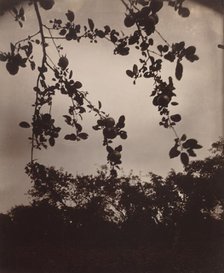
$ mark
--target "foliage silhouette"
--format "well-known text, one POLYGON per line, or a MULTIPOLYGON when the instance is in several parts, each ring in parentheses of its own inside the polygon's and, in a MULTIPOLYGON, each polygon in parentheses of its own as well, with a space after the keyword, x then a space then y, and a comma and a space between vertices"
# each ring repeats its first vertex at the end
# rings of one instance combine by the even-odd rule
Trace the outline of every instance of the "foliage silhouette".
POLYGON ((36 165, 37 169, 42 167, 42 177, 35 176, 33 187, 30 193, 33 198, 33 203, 29 206, 18 206, 14 208, 6 215, 0 214, 0 223, 1 231, 0 236, 2 248, 0 265, 4 268, 10 265, 8 260, 15 261, 15 269, 26 268, 30 273, 33 269, 52 272, 64 272, 83 271, 90 272, 87 268, 88 260, 91 265, 91 272, 105 272, 105 268, 110 271, 133 272, 140 269, 164 272, 184 272, 188 271, 205 273, 212 272, 217 273, 222 271, 223 227, 224 194, 223 189, 224 155, 223 151, 224 142, 222 138, 213 145, 211 156, 203 160, 197 160, 190 163, 181 174, 171 170, 166 178, 150 173, 150 181, 145 181, 139 177, 133 175, 117 177, 108 176, 106 168, 101 169, 96 176, 79 176, 73 177, 65 172, 36 165), (120 250, 125 255, 125 266, 121 269, 122 263, 115 254, 120 250), (107 255, 110 255, 110 260, 118 264, 108 267, 107 255), (133 264, 134 268, 129 267, 132 259, 142 264, 133 264), (138 257, 138 253, 148 258, 150 262, 138 257), (49 173, 51 184, 46 178, 43 173, 49 173), (97 265, 97 255, 101 255, 100 262, 101 266, 97 265), (130 256, 131 249, 134 249, 135 257, 130 256), (107 253, 107 249, 113 251, 112 253, 107 253), (161 259, 165 267, 161 267, 161 259))
MULTIPOLYGON (((98 106, 94 106, 88 99, 88 92, 83 90, 83 84, 73 75, 73 71, 69 67, 69 60, 63 53, 63 47, 57 44, 58 39, 69 42, 80 42, 84 39, 89 39, 91 43, 96 43, 101 40, 106 40, 114 45, 114 55, 127 56, 132 49, 139 51, 139 64, 133 64, 133 68, 126 71, 127 75, 132 78, 135 85, 139 77, 152 78, 154 89, 151 94, 154 104, 161 116, 160 125, 166 128, 172 129, 175 136, 175 143, 169 152, 170 158, 179 157, 184 166, 189 164, 189 157, 197 156, 194 150, 203 147, 193 139, 187 139, 185 133, 181 138, 174 127, 182 118, 180 114, 170 112, 169 107, 179 104, 173 100, 176 96, 173 77, 169 76, 167 81, 162 78, 163 61, 174 63, 176 80, 180 81, 183 77, 183 64, 185 60, 192 62, 199 60, 194 46, 189 46, 183 41, 170 44, 157 30, 157 25, 159 21, 160 11, 165 5, 173 8, 181 17, 188 17, 190 13, 189 9, 183 6, 184 0, 170 0, 165 3, 159 0, 145 0, 141 1, 121 0, 125 8, 124 26, 130 29, 130 34, 126 35, 107 25, 102 29, 97 28, 93 20, 89 18, 87 25, 82 26, 76 22, 75 12, 68 10, 65 14, 65 19, 51 19, 48 26, 43 22, 40 9, 51 10, 54 6, 54 0, 29 0, 29 5, 33 6, 38 22, 38 31, 19 41, 14 44, 10 43, 10 52, 0 52, 0 60, 6 63, 6 68, 11 75, 16 75, 21 69, 29 66, 31 70, 38 70, 37 80, 33 89, 36 95, 32 122, 23 121, 19 123, 22 128, 32 128, 31 143, 31 164, 35 166, 34 153, 35 149, 41 149, 55 146, 57 139, 61 133, 61 128, 57 126, 51 111, 56 91, 68 97, 71 102, 67 113, 63 116, 67 125, 71 127, 71 133, 65 135, 64 139, 76 142, 87 139, 89 135, 84 132, 81 123, 85 112, 93 112, 97 118, 97 125, 92 126, 94 130, 101 130, 103 134, 103 143, 108 153, 107 160, 111 169, 110 176, 116 176, 121 162, 121 156, 122 146, 113 147, 113 140, 119 136, 122 140, 127 138, 127 133, 124 129, 125 125, 125 118, 122 114, 117 122, 101 109, 102 105, 99 100, 98 106), (52 41, 58 53, 58 60, 54 61, 49 55, 48 40, 52 41), (40 63, 36 64, 34 60, 35 50, 39 45, 43 51, 40 63), (162 42, 157 42, 156 34, 162 42), (47 80, 51 77, 52 81, 47 80)), ((25 20, 24 8, 15 8, 16 1, 7 3, 3 1, 1 8, 3 12, 8 9, 22 28, 25 20)))

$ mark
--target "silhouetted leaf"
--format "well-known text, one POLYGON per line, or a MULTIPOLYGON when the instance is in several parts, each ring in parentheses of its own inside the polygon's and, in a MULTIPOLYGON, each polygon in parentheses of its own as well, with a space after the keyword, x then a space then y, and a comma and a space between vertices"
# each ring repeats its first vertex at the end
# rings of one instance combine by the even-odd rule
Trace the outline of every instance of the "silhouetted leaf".
POLYGON ((184 52, 185 52, 186 57, 190 55, 194 55, 196 51, 196 47, 194 46, 190 46, 186 48, 184 52))
POLYGON ((123 151, 122 150, 122 145, 120 145, 116 147, 115 150, 119 152, 123 151))
POLYGON ((36 67, 35 62, 32 61, 30 62, 31 70, 35 70, 35 65, 36 67))
POLYGON ((185 166, 189 164, 189 156, 184 152, 182 152, 180 156, 182 164, 185 166))
POLYGON ((10 42, 10 46, 12 54, 14 54, 15 48, 15 46, 11 43, 10 42))
POLYGON ((30 124, 24 121, 23 121, 19 123, 19 126, 23 128, 30 128, 30 124))
POLYGON ((80 137, 81 139, 85 139, 84 140, 88 138, 88 134, 86 133, 81 133, 77 135, 79 136, 77 137, 80 137))
POLYGON ((183 48, 184 50, 185 42, 183 41, 180 42, 175 44, 175 47, 176 51, 181 51, 183 48))
POLYGON ((183 72, 183 68, 182 64, 178 61, 176 67, 175 75, 178 80, 181 80, 183 72))
POLYGON ((101 38, 104 38, 105 37, 105 33, 101 30, 97 30, 96 33, 97 36, 101 38))
POLYGON ((218 48, 223 49, 224 49, 224 45, 220 44, 219 43, 218 48))
POLYGON ((171 148, 169 152, 169 156, 170 158, 174 158, 180 155, 180 152, 177 148, 177 146, 175 146, 171 148))
POLYGON ((202 146, 198 144, 194 146, 194 149, 200 149, 204 147, 202 146))
POLYGON ((67 19, 71 22, 74 21, 75 17, 74 12, 69 10, 68 11, 66 14, 67 19))
POLYGON ((129 70, 126 70, 126 74, 130 77, 133 78, 134 76, 134 75, 133 71, 129 70))
POLYGON ((138 73, 138 67, 135 63, 133 66, 133 72, 136 76, 138 73))
POLYGON ((121 116, 120 117, 118 121, 117 126, 117 127, 122 128, 124 128, 125 124, 125 116, 123 115, 121 116))
POLYGON ((78 81, 76 81, 74 85, 76 89, 78 89, 82 87, 82 83, 78 81))
POLYGON ((181 141, 185 141, 187 138, 187 137, 184 133, 181 138, 181 141))
POLYGON ((193 150, 194 149, 188 149, 187 151, 189 155, 189 156, 194 157, 196 157, 197 156, 193 150))
POLYGON ((124 131, 120 131, 120 133, 119 134, 122 139, 127 139, 127 133, 124 131))
POLYGON ((8 58, 6 54, 2 53, 0 53, 0 61, 4 62, 7 61, 8 58))
POLYGON ((100 127, 97 125, 91 127, 95 130, 100 130, 100 127))
POLYGON ((24 16, 24 10, 22 6, 19 11, 19 16, 22 17, 24 16))
POLYGON ((188 139, 187 141, 183 143, 183 147, 186 149, 189 148, 193 148, 191 149, 195 148, 196 145, 198 145, 198 143, 196 139, 188 139))
POLYGON ((178 102, 171 102, 171 105, 175 106, 178 105, 178 102))
POLYGON ((161 0, 152 0, 150 3, 150 8, 153 14, 154 13, 155 13, 159 11, 163 6, 163 1, 161 0))
POLYGON ((174 114, 176 115, 171 115, 170 117, 172 121, 177 122, 179 122, 181 120, 181 116, 178 114, 174 114))
POLYGON ((55 140, 52 136, 51 138, 50 136, 49 141, 50 146, 52 146, 52 148, 55 144, 55 140))
POLYGON ((183 17, 189 17, 190 13, 190 10, 188 8, 184 7, 180 7, 178 13, 183 17))
POLYGON ((64 139, 74 141, 76 140, 76 135, 74 134, 68 134, 66 135, 65 135, 64 139))
POLYGON ((94 29, 94 24, 93 20, 89 18, 88 21, 89 26, 91 31, 95 30, 94 29))
POLYGON ((164 58, 170 61, 171 62, 173 62, 175 60, 175 56, 172 52, 168 52, 165 56, 164 54, 164 58))
POLYGON ((110 26, 106 25, 107 26, 104 26, 105 31, 105 35, 109 33, 111 31, 110 26))
POLYGON ((69 125, 71 125, 72 121, 72 118, 71 117, 67 115, 63 115, 64 119, 65 117, 65 122, 69 125))
POLYGON ((81 132, 82 131, 82 127, 81 124, 80 124, 76 122, 75 125, 76 128, 78 132, 81 132))
POLYGON ((59 33, 62 37, 63 36, 67 33, 67 30, 65 29, 61 29, 59 33))
POLYGON ((112 153, 113 152, 113 148, 112 147, 108 145, 106 148, 106 150, 109 152, 107 153, 112 153))

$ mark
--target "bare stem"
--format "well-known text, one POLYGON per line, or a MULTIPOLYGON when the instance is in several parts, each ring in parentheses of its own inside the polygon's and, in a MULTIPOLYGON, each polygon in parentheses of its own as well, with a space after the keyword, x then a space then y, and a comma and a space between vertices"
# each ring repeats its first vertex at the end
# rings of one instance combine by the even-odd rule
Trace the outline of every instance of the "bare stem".
POLYGON ((167 40, 163 37, 159 31, 155 30, 155 31, 166 44, 170 47, 171 47, 171 46, 167 40))

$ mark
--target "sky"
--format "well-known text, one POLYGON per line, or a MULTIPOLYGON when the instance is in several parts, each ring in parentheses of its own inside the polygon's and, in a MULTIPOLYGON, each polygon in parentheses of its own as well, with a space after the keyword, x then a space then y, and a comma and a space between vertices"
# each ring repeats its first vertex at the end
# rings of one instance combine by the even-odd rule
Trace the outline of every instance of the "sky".
MULTIPOLYGON (((115 142, 123 145, 122 160, 123 172, 128 173, 132 170, 137 174, 146 174, 151 171, 165 176, 171 168, 180 171, 184 171, 179 159, 169 159, 169 150, 173 144, 174 135, 171 130, 167 130, 159 126, 160 116, 156 109, 151 103, 152 81, 140 79, 135 86, 125 72, 139 59, 135 51, 126 57, 113 55, 113 47, 104 40, 95 45, 85 41, 79 44, 63 42, 64 52, 68 58, 71 69, 73 69, 75 78, 83 83, 84 89, 89 91, 89 99, 96 104, 100 100, 105 111, 116 119, 125 114, 128 139, 115 142)), ((216 46, 223 42, 223 16, 212 9, 187 1, 191 14, 189 18, 180 18, 171 8, 164 8, 160 13, 160 21, 157 28, 170 43, 175 42, 185 41, 188 46, 195 44, 200 60, 194 63, 184 62, 184 71, 183 78, 180 82, 174 81, 179 104, 172 110, 182 115, 182 122, 175 127, 179 133, 186 133, 189 138, 194 136, 204 148, 198 151, 198 160, 208 156, 211 143, 217 140, 223 133, 223 51, 216 46)), ((26 193, 31 184, 24 172, 25 165, 30 161, 30 145, 28 138, 31 132, 17 126, 21 120, 31 121, 34 93, 32 89, 34 85, 37 73, 26 69, 21 70, 16 76, 11 76, 7 73, 4 63, 0 63, 1 96, 0 107, 0 212, 5 212, 15 205, 26 204, 30 201, 26 193)), ((75 175, 95 173, 97 169, 106 162, 106 152, 102 144, 102 133, 91 130, 92 126, 96 124, 96 120, 92 114, 86 114, 84 121, 85 131, 89 133, 88 140, 78 143, 65 141, 62 134, 55 147, 35 153, 35 158, 48 166, 62 167, 75 175)), ((88 18, 92 18, 98 28, 107 24, 119 30, 127 31, 123 25, 124 8, 119 0, 65 0, 56 2, 54 8, 50 11, 41 10, 43 21, 47 23, 50 18, 62 18, 68 9, 75 11, 77 23, 86 24, 88 18)), ((0 50, 8 52, 10 42, 15 42, 37 31, 37 22, 32 7, 26 7, 26 22, 24 28, 20 29, 9 14, 0 17, 0 50)), ((67 112, 68 102, 64 97, 57 95, 52 111, 59 126, 63 126, 63 120, 62 115, 67 112)), ((170 75, 174 76, 174 66, 167 64, 163 72, 164 79, 170 75)), ((56 63, 58 56, 54 47, 50 46, 47 52, 56 63)), ((40 60, 40 50, 35 48, 36 61, 40 60)), ((155 35, 155 39, 160 40, 159 36, 155 35)))

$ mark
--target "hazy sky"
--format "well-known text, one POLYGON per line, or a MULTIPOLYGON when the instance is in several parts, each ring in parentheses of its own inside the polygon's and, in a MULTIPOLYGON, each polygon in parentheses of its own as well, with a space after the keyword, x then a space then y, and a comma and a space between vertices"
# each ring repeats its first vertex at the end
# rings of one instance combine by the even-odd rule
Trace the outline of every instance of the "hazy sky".
MULTIPOLYGON (((94 45, 86 41, 78 45, 74 43, 63 43, 64 51, 68 57, 76 79, 81 81, 85 89, 89 91, 89 98, 95 103, 100 100, 105 111, 117 119, 123 113, 126 117, 126 129, 128 133, 128 140, 116 142, 123 144, 122 167, 126 173, 132 169, 138 174, 141 170, 144 174, 151 171, 165 176, 171 168, 183 170, 179 159, 170 160, 168 154, 169 150, 173 144, 174 137, 172 131, 164 129, 158 125, 161 116, 153 106, 149 95, 152 90, 152 82, 148 80, 141 80, 134 86, 130 78, 126 77, 125 70, 132 67, 138 59, 138 55, 133 53, 126 57, 113 55, 113 47, 108 43, 104 41, 94 45)), ((210 144, 223 134, 223 98, 222 94, 223 58, 223 51, 216 46, 223 41, 223 26, 222 15, 212 10, 188 1, 187 5, 191 11, 191 16, 186 19, 181 18, 171 9, 164 8, 161 13, 158 29, 170 43, 184 40, 187 45, 196 45, 200 60, 194 63, 184 62, 184 76, 180 83, 175 81, 179 104, 174 110, 182 115, 182 121, 176 130, 189 136, 197 138, 204 148, 198 152, 198 158, 203 158, 207 155, 210 144)), ((34 94, 32 90, 37 74, 26 69, 21 70, 15 77, 11 76, 5 71, 4 63, 0 63, 1 94, 0 111, 0 211, 6 211, 12 206, 27 202, 27 198, 24 194, 30 186, 29 180, 24 173, 24 167, 30 159, 30 148, 28 138, 31 131, 18 127, 19 122, 23 120, 31 121, 34 94)), ((98 167, 106 162, 106 152, 102 144, 102 134, 91 129, 92 125, 96 124, 92 114, 86 114, 84 123, 86 130, 89 134, 89 139, 80 143, 71 143, 63 140, 63 135, 54 148, 35 153, 40 162, 59 167, 63 167, 74 174, 95 172, 98 167)), ((88 18, 92 18, 98 27, 108 24, 120 30, 125 29, 122 25, 124 8, 118 0, 64 0, 56 2, 54 10, 48 11, 41 10, 45 22, 54 17, 63 17, 64 13, 69 9, 76 11, 76 22, 86 23, 88 18)), ((36 19, 31 6, 26 11, 27 21, 22 31, 8 14, 0 18, 0 50, 8 51, 10 42, 15 42, 37 30, 36 19)), ((59 125, 63 124, 62 115, 66 113, 67 100, 61 96, 56 96, 53 112, 59 125)), ((175 75, 173 65, 167 65, 163 76, 175 75)), ((47 53, 57 62, 57 54, 53 45, 47 53)), ((37 59, 41 51, 37 50, 37 59)))

